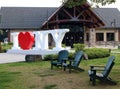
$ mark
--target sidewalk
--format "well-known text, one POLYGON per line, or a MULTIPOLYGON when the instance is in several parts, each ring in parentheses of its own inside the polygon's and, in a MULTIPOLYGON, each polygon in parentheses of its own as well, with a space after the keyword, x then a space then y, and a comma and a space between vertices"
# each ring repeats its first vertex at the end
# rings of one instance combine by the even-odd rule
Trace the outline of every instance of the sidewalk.
POLYGON ((16 62, 25 61, 25 55, 17 54, 12 54, 4 53, 0 53, 0 64, 5 63, 9 63, 16 62))

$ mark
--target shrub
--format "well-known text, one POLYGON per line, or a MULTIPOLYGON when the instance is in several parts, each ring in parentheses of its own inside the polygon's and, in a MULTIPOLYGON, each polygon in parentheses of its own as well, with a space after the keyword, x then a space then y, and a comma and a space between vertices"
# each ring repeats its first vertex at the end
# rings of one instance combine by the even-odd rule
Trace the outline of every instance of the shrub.
POLYGON ((58 56, 58 54, 48 54, 50 55, 45 55, 43 60, 48 61, 46 60, 56 59, 58 56))
POLYGON ((97 58, 101 58, 110 56, 110 54, 109 49, 97 48, 91 48, 89 49, 84 49, 84 51, 88 56, 89 59, 97 58))
POLYGON ((12 42, 8 42, 8 45, 13 45, 13 43, 12 42))
POLYGON ((9 49, 11 49, 11 48, 13 44, 13 43, 8 42, 10 43, 6 44, 2 43, 1 46, 2 47, 1 52, 5 52, 9 49))
MULTIPOLYGON (((49 55, 45 55, 43 60, 46 60, 57 59, 58 55, 59 54, 51 54, 49 55)), ((70 52, 68 56, 69 59, 73 59, 74 57, 74 53, 72 53, 70 52)))
POLYGON ((75 54, 76 53, 70 52, 68 56, 69 59, 73 59, 75 54))
POLYGON ((62 47, 66 47, 66 45, 64 44, 62 44, 62 47))
POLYGON ((73 44, 73 47, 75 50, 77 52, 84 49, 85 48, 85 44, 81 44, 77 43, 79 44, 73 44))

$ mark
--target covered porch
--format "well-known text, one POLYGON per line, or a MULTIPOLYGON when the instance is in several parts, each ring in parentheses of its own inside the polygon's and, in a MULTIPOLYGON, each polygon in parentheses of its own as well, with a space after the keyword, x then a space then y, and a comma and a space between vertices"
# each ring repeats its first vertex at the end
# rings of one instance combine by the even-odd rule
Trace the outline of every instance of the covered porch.
POLYGON ((52 29, 65 28, 70 29, 70 32, 66 33, 65 38, 64 36, 63 44, 68 45, 66 46, 70 46, 72 47, 74 43, 82 43, 90 46, 94 46, 96 44, 95 39, 95 34, 96 28, 98 28, 105 25, 103 21, 92 11, 92 9, 88 3, 85 4, 71 8, 69 8, 65 6, 64 5, 58 8, 55 13, 54 13, 48 18, 46 22, 44 22, 41 28, 42 29, 52 29))

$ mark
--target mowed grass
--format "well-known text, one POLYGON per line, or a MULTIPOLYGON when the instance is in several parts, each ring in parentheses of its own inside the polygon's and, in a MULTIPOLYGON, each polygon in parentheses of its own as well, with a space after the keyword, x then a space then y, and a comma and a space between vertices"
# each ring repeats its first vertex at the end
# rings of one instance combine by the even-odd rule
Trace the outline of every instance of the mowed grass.
POLYGON ((0 89, 120 89, 120 54, 110 54, 116 56, 115 63, 115 64, 109 76, 118 83, 116 84, 118 85, 110 85, 97 82, 96 86, 92 86, 92 85, 89 80, 88 72, 90 64, 91 65, 105 65, 108 59, 108 58, 97 59, 87 60, 82 60, 80 64, 80 67, 86 70, 84 72, 74 71, 73 69, 71 74, 69 74, 68 70, 64 71, 60 68, 58 68, 54 67, 52 71, 50 68, 50 61, 32 62, 27 63, 27 62, 14 63, 4 64, 0 64, 0 89))

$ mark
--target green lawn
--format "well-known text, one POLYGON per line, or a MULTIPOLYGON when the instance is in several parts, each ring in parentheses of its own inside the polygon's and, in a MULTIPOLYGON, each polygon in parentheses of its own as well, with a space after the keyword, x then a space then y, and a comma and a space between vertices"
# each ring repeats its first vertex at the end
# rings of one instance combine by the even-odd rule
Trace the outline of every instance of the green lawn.
POLYGON ((92 86, 92 85, 89 81, 89 77, 87 72, 89 68, 90 65, 103 65, 107 62, 107 58, 90 60, 85 60, 81 61, 80 67, 86 70, 84 72, 72 71, 72 72, 70 75, 68 71, 64 71, 59 68, 55 68, 55 66, 52 71, 50 68, 50 62, 48 61, 34 62, 28 63, 24 62, 16 63, 4 64, 0 64, 0 89, 120 89, 120 54, 110 54, 116 56, 115 64, 110 74, 111 78, 116 81, 117 81, 117 85, 114 86, 106 84, 102 84, 97 81, 97 85, 96 86, 92 86))

